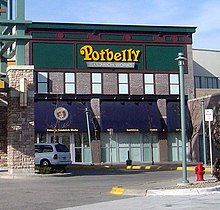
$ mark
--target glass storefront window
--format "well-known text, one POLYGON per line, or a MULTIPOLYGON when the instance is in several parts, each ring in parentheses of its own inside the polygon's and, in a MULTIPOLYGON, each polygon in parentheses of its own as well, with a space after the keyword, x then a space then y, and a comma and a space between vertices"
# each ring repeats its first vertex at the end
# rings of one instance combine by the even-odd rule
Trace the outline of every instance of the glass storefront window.
POLYGON ((154 75, 152 74, 144 74, 144 82, 145 94, 154 94, 154 75))
POLYGON ((38 86, 37 91, 39 93, 47 93, 48 91, 48 73, 46 72, 38 72, 37 75, 37 88, 38 86))
POLYGON ((38 93, 45 93, 49 92, 47 91, 48 89, 48 85, 45 83, 38 83, 38 93))
POLYGON ((128 94, 128 74, 118 74, 118 78, 119 90, 119 94, 128 94))
POLYGON ((38 82, 47 82, 48 77, 48 73, 46 72, 38 72, 38 82))
POLYGON ((85 133, 83 135, 83 143, 84 147, 89 147, 90 146, 89 143, 88 135, 89 134, 85 133))
POLYGON ((82 138, 80 134, 78 133, 77 132, 74 136, 75 142, 75 147, 81 147, 81 142, 82 138))
POLYGON ((177 74, 170 74, 170 94, 179 94, 179 75, 177 74))
POLYGON ((68 93, 74 94, 75 92, 75 73, 65 73, 65 93, 69 94, 68 93))
POLYGON ((46 143, 46 133, 37 133, 35 136, 35 143, 46 143))
POLYGON ((92 93, 95 94, 101 94, 102 92, 102 82, 101 73, 92 73, 92 93))

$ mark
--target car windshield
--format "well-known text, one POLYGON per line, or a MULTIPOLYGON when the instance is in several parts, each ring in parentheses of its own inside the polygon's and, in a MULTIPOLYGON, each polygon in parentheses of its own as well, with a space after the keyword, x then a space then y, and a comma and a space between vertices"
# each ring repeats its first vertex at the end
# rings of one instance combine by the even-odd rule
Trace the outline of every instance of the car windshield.
POLYGON ((57 152, 69 152, 69 150, 65 145, 61 144, 56 144, 58 145, 55 145, 57 152))

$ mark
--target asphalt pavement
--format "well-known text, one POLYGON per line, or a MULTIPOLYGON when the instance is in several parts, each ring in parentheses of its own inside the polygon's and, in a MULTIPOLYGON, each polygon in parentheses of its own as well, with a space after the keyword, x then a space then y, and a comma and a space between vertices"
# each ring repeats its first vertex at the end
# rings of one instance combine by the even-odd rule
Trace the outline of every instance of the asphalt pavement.
POLYGON ((134 166, 73 166, 69 167, 70 173, 46 175, 37 174, 29 176, 9 175, 6 169, 0 167, 0 182, 1 188, 0 209, 23 209, 56 209, 75 210, 88 209, 93 210, 106 209, 134 210, 156 209, 206 209, 204 208, 214 209, 218 208, 219 201, 211 202, 210 199, 217 198, 220 194, 220 185, 210 173, 210 169, 208 167, 204 176, 205 181, 196 181, 195 166, 187 167, 187 171, 189 184, 182 183, 180 177, 176 178, 182 171, 181 166, 172 165, 134 166), (71 197, 77 194, 84 194, 89 193, 85 197, 89 201, 72 201, 78 197, 71 197), (145 182, 139 180, 135 181, 134 176, 135 172, 139 177, 143 176, 144 181, 148 177, 152 176, 149 182, 145 182), (100 178, 100 185, 96 184, 97 192, 94 188, 94 182, 99 180, 95 180, 100 178), (59 198, 58 205, 51 203, 54 198, 59 198), (61 186, 67 187, 71 182, 72 186, 66 190, 61 186), (9 197, 14 195, 14 200, 19 204, 12 204, 13 198, 9 197), (174 172, 179 170, 179 173, 167 173, 169 170, 174 172), (160 174, 166 176, 163 179, 157 176, 160 174), (112 181, 119 177, 118 182, 112 181), (34 200, 39 198, 39 204, 34 200), (69 208, 61 208, 58 206, 65 206, 69 208), (94 196, 99 192, 101 196, 94 196), (119 182, 123 179, 123 184, 119 182), (108 187, 112 184, 112 189, 108 187), (12 183, 10 180, 16 180, 12 183), (205 205, 200 206, 205 202, 206 201, 205 205), (106 184, 101 184, 106 181, 106 184), (113 183, 118 183, 114 186, 113 183))

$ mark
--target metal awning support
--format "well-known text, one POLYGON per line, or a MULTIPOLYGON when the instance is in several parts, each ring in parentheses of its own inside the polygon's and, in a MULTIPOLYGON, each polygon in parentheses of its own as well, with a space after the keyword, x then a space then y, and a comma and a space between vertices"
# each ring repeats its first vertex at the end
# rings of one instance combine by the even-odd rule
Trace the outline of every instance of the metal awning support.
POLYGON ((24 57, 25 45, 32 37, 29 35, 25 35, 25 31, 28 25, 31 24, 31 21, 26 21, 25 18, 25 0, 16 0, 15 4, 16 6, 14 9, 13 6, 14 5, 12 0, 0 0, 0 57, 1 71, 4 72, 6 71, 6 66, 4 57, 7 59, 11 58, 15 55, 16 64, 19 65, 23 65, 25 64, 24 57), (17 15, 16 16, 13 20, 13 13, 17 15), (14 46, 16 47, 11 47, 14 46))

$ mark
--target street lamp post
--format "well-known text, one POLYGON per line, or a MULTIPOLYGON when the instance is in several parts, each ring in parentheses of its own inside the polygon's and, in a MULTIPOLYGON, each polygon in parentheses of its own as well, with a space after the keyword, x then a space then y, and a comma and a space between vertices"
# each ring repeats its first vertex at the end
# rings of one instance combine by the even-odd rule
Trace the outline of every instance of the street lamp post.
POLYGON ((184 60, 186 60, 183 53, 179 52, 181 53, 178 53, 178 57, 175 59, 178 61, 180 80, 180 96, 181 120, 181 128, 182 146, 182 183, 185 184, 189 183, 189 181, 187 179, 186 160, 186 125, 185 102, 185 98, 184 81, 184 60))
POLYGON ((86 117, 87 127, 88 137, 90 149, 90 156, 91 164, 93 164, 93 157, 92 152, 91 137, 90 132, 89 117, 89 111, 87 107, 85 109, 86 117))
POLYGON ((112 165, 112 161, 113 163, 112 156, 112 142, 113 130, 111 127, 109 130, 109 134, 110 148, 110 157, 111 167, 112 165))

